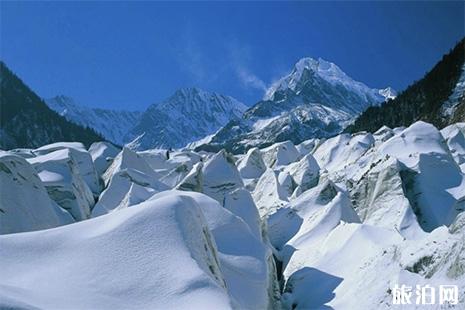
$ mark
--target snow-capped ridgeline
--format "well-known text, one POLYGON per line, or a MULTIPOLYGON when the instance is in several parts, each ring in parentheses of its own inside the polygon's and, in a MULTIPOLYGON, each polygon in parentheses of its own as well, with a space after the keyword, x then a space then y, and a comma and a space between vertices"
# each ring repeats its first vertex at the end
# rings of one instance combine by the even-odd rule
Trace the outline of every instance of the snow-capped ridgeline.
POLYGON ((46 104, 52 109, 70 121, 93 129, 109 141, 120 145, 124 144, 123 138, 139 119, 142 112, 135 111, 113 110, 108 109, 92 108, 76 103, 72 98, 61 95, 45 100, 46 104))
POLYGON ((335 64, 321 58, 315 59, 310 57, 299 59, 292 71, 287 75, 275 82, 266 92, 264 96, 264 100, 273 100, 276 92, 281 91, 285 91, 289 89, 297 93, 301 92, 301 87, 306 83, 304 75, 305 71, 309 71, 328 82, 334 85, 341 85, 362 97, 368 97, 367 99, 376 103, 379 103, 387 99, 395 98, 396 92, 390 87, 383 89, 372 89, 360 82, 356 81, 350 77, 335 64))
POLYGON ((189 143, 203 138, 214 133, 231 120, 241 117, 247 107, 242 103, 231 97, 212 92, 207 92, 197 88, 184 88, 177 91, 170 97, 162 102, 150 106, 142 115, 140 119, 125 137, 125 141, 130 141, 144 134, 140 139, 138 144, 140 149, 148 149, 157 147, 174 148, 183 147, 189 143))
POLYGON ((331 307, 337 309, 391 309, 394 285, 458 285, 460 303, 465 303, 465 146, 465 123, 457 123, 440 130, 427 123, 417 122, 407 128, 381 128, 375 133, 342 134, 329 139, 312 139, 295 146, 290 140, 235 156, 223 150, 217 153, 183 151, 119 149, 108 143, 95 143, 87 151, 81 143, 57 143, 36 149, 19 149, 0 153, 0 239, 2 275, 0 279, 0 308, 78 308, 82 309, 167 308, 317 309, 331 307))
MULTIPOLYGON (((253 147, 260 147, 274 143, 289 140, 297 144, 309 138, 322 138, 336 135, 340 132, 361 113, 371 106, 379 105, 389 99, 395 98, 396 94, 392 88, 378 89, 371 88, 351 78, 336 65, 323 59, 303 58, 295 64, 294 68, 290 73, 273 84, 267 91, 263 99, 246 111, 241 119, 231 122, 206 141, 207 149, 224 147, 236 153, 241 153, 253 147)), ((199 143, 194 144, 197 148, 199 143)))

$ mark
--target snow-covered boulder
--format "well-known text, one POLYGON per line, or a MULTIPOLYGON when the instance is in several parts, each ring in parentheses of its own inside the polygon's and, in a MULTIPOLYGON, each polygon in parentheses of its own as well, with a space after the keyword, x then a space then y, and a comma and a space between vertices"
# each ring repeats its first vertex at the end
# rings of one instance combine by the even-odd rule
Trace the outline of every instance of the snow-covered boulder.
POLYGON ((143 158, 136 153, 124 147, 114 160, 112 164, 107 170, 103 176, 104 181, 107 185, 106 189, 101 194, 97 203, 92 211, 92 216, 95 217, 111 212, 115 210, 128 207, 143 202, 156 193, 167 189, 169 187, 159 181, 159 175, 154 171, 150 167, 143 158))
POLYGON ((259 211, 261 218, 266 217, 274 212, 278 209, 287 204, 288 200, 288 192, 283 188, 279 182, 279 173, 275 171, 270 168, 268 168, 265 172, 260 178, 252 194, 255 203, 259 211))
POLYGON ((113 160, 118 154, 121 150, 112 144, 108 142, 94 142, 90 147, 88 151, 92 159, 98 176, 100 177, 106 170, 111 164, 113 160))
POLYGON ((33 167, 23 158, 8 152, 0 151, 0 234, 6 234, 44 229, 50 228, 66 224, 72 223, 73 219, 67 212, 59 207, 54 201, 50 199, 44 186, 33 167))
POLYGON ((267 167, 274 168, 279 168, 280 166, 284 166, 296 161, 301 157, 299 152, 291 141, 287 141, 283 142, 277 143, 261 150, 263 155, 263 159, 267 167))
POLYGON ((258 148, 251 148, 247 153, 240 161, 237 166, 241 176, 245 179, 254 179, 259 178, 263 174, 266 169, 266 166, 263 160, 261 152, 258 148))
POLYGON ((93 193, 84 179, 85 172, 81 174, 81 168, 84 167, 84 171, 94 171, 92 163, 90 163, 90 167, 86 165, 87 161, 82 161, 83 154, 88 155, 91 162, 90 154, 71 148, 64 148, 42 155, 28 159, 27 160, 36 170, 49 195, 56 203, 69 212, 76 221, 83 220, 90 217, 91 210, 95 202, 93 193))

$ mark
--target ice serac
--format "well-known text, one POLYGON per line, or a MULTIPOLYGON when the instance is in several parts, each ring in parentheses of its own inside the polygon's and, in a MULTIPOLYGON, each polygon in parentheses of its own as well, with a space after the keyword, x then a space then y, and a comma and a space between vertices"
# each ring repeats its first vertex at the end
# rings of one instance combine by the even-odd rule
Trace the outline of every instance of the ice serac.
POLYGON ((264 98, 245 112, 241 119, 231 121, 214 135, 206 144, 205 149, 220 147, 224 147, 235 153, 242 153, 253 147, 263 147, 278 142, 291 140, 295 145, 310 138, 323 138, 333 136, 339 133, 356 118, 356 116, 371 106, 380 105, 389 98, 395 96, 392 89, 373 89, 360 82, 353 80, 336 65, 322 59, 304 58, 297 62, 292 71, 269 88, 264 98))
POLYGON ((302 159, 297 162, 289 164, 283 171, 290 173, 289 174, 292 178, 293 182, 297 185, 296 188, 293 188, 293 195, 297 197, 302 193, 318 184, 320 167, 315 159, 311 154, 306 154, 302 159))
POLYGON ((465 173, 465 127, 465 123, 461 122, 463 123, 458 123, 450 125, 442 129, 441 132, 442 136, 445 138, 449 149, 457 164, 461 166, 463 172, 465 173))
POLYGON ((203 192, 207 195, 222 203, 227 193, 244 186, 243 182, 235 165, 234 158, 224 150, 222 150, 206 162, 202 170, 203 180, 203 192))
POLYGON ((433 125, 421 121, 413 124, 400 134, 393 137, 380 146, 379 152, 397 158, 405 167, 402 172, 405 192, 416 214, 423 229, 427 231, 431 231, 441 225, 450 225, 458 214, 465 210, 465 180, 463 172, 454 160, 442 135, 433 125))
POLYGON ((158 192, 169 189, 167 186, 159 181, 160 176, 150 167, 144 159, 136 153, 124 147, 114 160, 110 167, 104 173, 103 178, 106 188, 101 194, 97 203, 92 211, 92 216, 94 217, 109 213, 115 210, 132 206, 140 203, 146 200, 153 195, 158 192))
POLYGON ((114 158, 118 155, 121 150, 110 143, 106 142, 97 142, 90 145, 89 152, 91 156, 98 176, 101 177, 106 170, 111 164, 114 158))
POLYGON ((259 178, 263 174, 266 169, 266 166, 263 160, 261 152, 258 148, 251 148, 238 164, 238 169, 240 173, 242 178, 247 179, 252 179, 259 178))
POLYGON ((276 271, 269 269, 274 267, 271 250, 258 238, 252 232, 249 225, 240 218, 236 216, 220 205, 217 201, 199 193, 179 192, 164 192, 156 195, 149 200, 156 200, 161 197, 177 195, 191 199, 198 204, 204 215, 208 226, 218 250, 218 257, 220 269, 228 291, 242 309, 260 309, 273 308, 276 303, 276 271))
POLYGON ((26 160, 35 168, 49 195, 56 203, 69 212, 76 221, 88 219, 90 216, 91 210, 95 203, 94 196, 84 177, 91 176, 93 184, 94 178, 96 183, 95 169, 93 171, 93 165, 89 154, 72 148, 63 148, 32 158, 26 160), (90 160, 90 166, 87 165, 88 161, 82 161, 83 158, 90 160), (92 172, 90 175, 85 172, 92 172))
POLYGON ((83 126, 91 128, 102 135, 107 140, 122 146, 124 144, 123 138, 140 118, 141 112, 135 111, 113 110, 109 109, 93 108, 82 105, 75 102, 74 99, 66 96, 61 95, 45 100, 46 104, 53 110, 70 121, 83 126))
POLYGON ((176 148, 182 147, 191 142, 198 140, 214 133, 232 119, 236 119, 242 116, 242 113, 246 110, 246 106, 235 99, 231 97, 213 93, 207 92, 197 88, 185 88, 177 91, 169 98, 159 103, 151 105, 142 115, 140 119, 125 138, 127 142, 142 134, 138 142, 138 150, 160 147, 167 148, 171 147, 176 148))
MULTIPOLYGON (((172 308, 183 309, 190 308, 203 309, 214 308, 229 309, 238 307, 233 292, 225 282, 235 274, 235 270, 242 270, 240 265, 234 265, 234 260, 228 265, 224 264, 227 271, 221 270, 219 249, 227 250, 235 248, 232 240, 220 239, 222 230, 229 227, 238 228, 245 224, 217 205, 209 206, 221 215, 216 224, 212 217, 206 217, 201 202, 184 195, 169 194, 143 203, 133 208, 128 208, 94 219, 49 230, 0 236, 0 262, 2 269, 0 280, 0 308, 21 308, 64 309, 71 307, 78 309, 123 309, 136 308, 145 309, 172 308), (217 247, 213 234, 218 234, 218 241, 226 241, 221 247, 217 247)), ((239 262, 248 261, 258 263, 265 253, 263 247, 256 249, 253 236, 242 228, 242 240, 247 242, 253 256, 241 255, 234 251, 239 262)), ((267 279, 263 263, 255 264, 251 263, 246 271, 251 284, 256 284, 252 280, 263 279, 251 293, 257 293, 261 284, 267 279)), ((224 263, 229 259, 224 257, 224 263)))
POLYGON ((291 141, 285 141, 283 142, 277 143, 270 146, 261 150, 263 155, 263 159, 267 167, 274 168, 278 168, 289 164, 296 161, 300 158, 300 154, 294 145, 291 141))
POLYGON ((275 171, 270 168, 268 168, 262 175, 258 181, 257 185, 252 193, 253 198, 258 209, 261 217, 264 218, 277 211, 276 210, 287 204, 288 198, 288 192, 280 185, 278 177, 279 173, 275 171))
POLYGON ((74 222, 73 218, 64 210, 59 207, 48 195, 46 190, 37 173, 31 165, 23 158, 8 152, 0 151, 0 234, 6 234, 37 230, 50 228, 74 222))
POLYGON ((81 177, 91 190, 95 198, 99 196, 101 189, 99 182, 98 177, 91 155, 87 151, 82 143, 72 142, 59 142, 40 147, 40 148, 33 150, 33 153, 38 156, 40 155, 44 155, 60 150, 68 150, 69 156, 71 156, 74 162, 81 177))

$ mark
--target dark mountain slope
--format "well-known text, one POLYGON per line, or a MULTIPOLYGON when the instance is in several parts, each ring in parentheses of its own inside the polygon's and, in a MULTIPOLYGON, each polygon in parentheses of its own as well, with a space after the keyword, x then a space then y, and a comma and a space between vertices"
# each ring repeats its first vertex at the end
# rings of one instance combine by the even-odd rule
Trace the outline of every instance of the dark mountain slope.
POLYGON ((84 143, 87 146, 96 141, 105 140, 91 129, 80 126, 70 122, 52 110, 27 86, 11 71, 7 67, 4 63, 0 61, 0 148, 5 149, 9 149, 22 147, 27 148, 34 148, 42 145, 60 141, 75 141, 84 143))
POLYGON ((391 127, 408 126, 417 121, 422 120, 433 124, 437 127, 441 128, 451 123, 465 120, 465 109, 463 97, 463 90, 459 87, 458 104, 452 113, 448 115, 443 111, 443 106, 455 90, 462 74, 465 58, 465 39, 463 39, 433 67, 433 69, 420 80, 414 83, 401 93, 394 99, 381 106, 372 106, 359 116, 353 124, 347 127, 345 131, 353 133, 360 131, 365 131, 374 132, 384 125, 391 127))

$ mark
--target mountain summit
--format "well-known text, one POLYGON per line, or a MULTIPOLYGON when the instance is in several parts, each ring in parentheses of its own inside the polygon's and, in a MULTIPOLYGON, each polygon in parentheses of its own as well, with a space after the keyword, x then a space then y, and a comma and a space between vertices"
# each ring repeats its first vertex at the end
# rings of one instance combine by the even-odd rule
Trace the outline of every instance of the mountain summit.
POLYGON ((183 88, 178 90, 170 97, 160 103, 151 105, 141 116, 139 121, 124 139, 130 141, 139 136, 141 141, 138 141, 139 148, 144 149, 159 147, 182 147, 191 142, 212 134, 233 119, 238 119, 247 108, 244 104, 231 97, 195 88, 183 88))
POLYGON ((371 106, 377 106, 388 99, 396 96, 395 92, 392 88, 380 89, 373 89, 351 78, 336 65, 323 59, 303 58, 296 63, 292 71, 272 85, 267 91, 263 99, 246 111, 240 120, 233 120, 212 137, 209 144, 199 147, 204 149, 215 150, 223 147, 234 152, 241 152, 255 146, 262 147, 277 142, 289 140, 295 143, 314 137, 327 137, 337 134, 359 114, 371 106))

